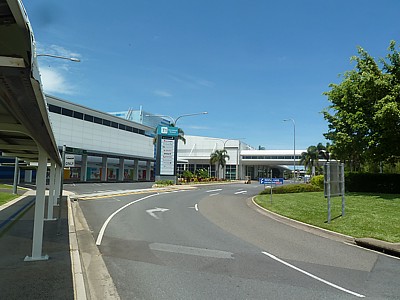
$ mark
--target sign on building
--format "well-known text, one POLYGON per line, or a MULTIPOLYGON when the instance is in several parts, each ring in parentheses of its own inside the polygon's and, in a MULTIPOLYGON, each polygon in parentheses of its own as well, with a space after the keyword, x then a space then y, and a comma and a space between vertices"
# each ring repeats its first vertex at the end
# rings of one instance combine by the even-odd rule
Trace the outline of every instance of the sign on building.
POLYGON ((65 157, 65 162, 64 166, 67 167, 75 167, 75 156, 71 154, 66 154, 65 157))

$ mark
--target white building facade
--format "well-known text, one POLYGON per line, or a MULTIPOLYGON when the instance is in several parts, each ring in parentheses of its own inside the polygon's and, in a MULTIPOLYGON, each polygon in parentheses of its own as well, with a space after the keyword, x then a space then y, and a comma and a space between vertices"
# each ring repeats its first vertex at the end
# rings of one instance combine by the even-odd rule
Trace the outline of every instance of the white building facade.
POLYGON ((85 181, 98 181, 151 180, 153 176, 154 152, 153 139, 144 133, 154 130, 152 128, 141 124, 120 118, 51 96, 47 95, 46 99, 48 106, 50 119, 57 144, 60 148, 65 145, 70 153, 75 154, 75 166, 66 171, 64 175, 65 179, 85 181))
MULTIPOLYGON (((66 145, 67 153, 74 155, 74 166, 64 171, 64 179, 75 181, 129 181, 154 180, 155 152, 153 137, 156 125, 148 126, 141 123, 128 120, 125 115, 119 117, 47 95, 46 99, 49 111, 49 115, 57 145, 60 149, 66 145)), ((177 174, 182 174, 185 169, 194 173, 199 169, 206 169, 210 177, 215 177, 233 180, 243 179, 248 176, 252 179, 269 176, 278 177, 288 177, 292 172, 294 162, 299 167, 300 154, 306 150, 296 150, 295 159, 293 150, 256 150, 241 140, 211 137, 185 135, 186 144, 179 140, 178 145, 177 174), (217 150, 226 150, 228 157, 225 168, 210 164, 210 155, 217 150)), ((162 118, 162 126, 166 120, 162 118)), ((149 117, 148 121, 156 119, 149 117)))

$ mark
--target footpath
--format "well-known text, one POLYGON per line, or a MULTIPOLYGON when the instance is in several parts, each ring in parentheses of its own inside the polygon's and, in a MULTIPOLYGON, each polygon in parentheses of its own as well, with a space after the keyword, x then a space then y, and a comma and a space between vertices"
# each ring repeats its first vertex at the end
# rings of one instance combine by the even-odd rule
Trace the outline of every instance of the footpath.
MULTIPOLYGON (((0 206, 0 299, 74 299, 74 289, 71 268, 70 246, 68 222, 68 209, 65 201, 62 202, 60 224, 57 220, 44 222, 43 249, 42 255, 48 254, 50 259, 43 261, 24 262, 24 257, 32 255, 32 245, 34 210, 35 191, 30 191, 6 205, 0 206)), ((59 207, 54 207, 54 216, 58 216, 59 207)))

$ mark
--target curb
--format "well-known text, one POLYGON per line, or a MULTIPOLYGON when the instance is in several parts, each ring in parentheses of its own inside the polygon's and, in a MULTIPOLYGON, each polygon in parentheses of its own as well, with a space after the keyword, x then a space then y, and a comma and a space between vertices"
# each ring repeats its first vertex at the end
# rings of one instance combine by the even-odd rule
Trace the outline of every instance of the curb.
POLYGON ((85 300, 87 299, 85 282, 84 277, 80 255, 77 237, 75 225, 74 218, 72 211, 71 201, 69 195, 66 195, 66 199, 68 207, 68 223, 69 231, 70 249, 70 253, 72 269, 72 274, 74 290, 74 299, 85 300))

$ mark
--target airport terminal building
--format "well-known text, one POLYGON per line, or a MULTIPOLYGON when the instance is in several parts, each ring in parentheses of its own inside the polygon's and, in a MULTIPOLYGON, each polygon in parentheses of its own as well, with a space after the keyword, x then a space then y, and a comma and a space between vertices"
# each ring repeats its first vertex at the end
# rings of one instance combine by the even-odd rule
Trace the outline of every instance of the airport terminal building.
MULTIPOLYGON (((60 151, 65 147, 69 160, 73 155, 73 164, 64 170, 64 180, 87 182, 126 181, 150 181, 155 179, 154 172, 156 160, 155 149, 153 142, 155 127, 159 124, 167 126, 169 121, 164 118, 145 118, 149 113, 131 111, 115 113, 107 113, 96 110, 52 96, 46 94, 49 116, 56 141, 60 151)), ((177 173, 181 175, 184 170, 194 172, 198 169, 206 169, 211 177, 220 177, 233 180, 242 179, 249 175, 251 179, 268 176, 271 170, 274 177, 283 177, 291 172, 290 168, 293 164, 293 150, 256 150, 241 140, 210 137, 185 135, 186 143, 178 141, 177 173), (217 170, 217 166, 210 164, 210 156, 214 150, 227 150, 228 158, 225 168, 217 170)), ((297 150, 295 160, 297 165, 301 154, 305 150, 297 150)))

